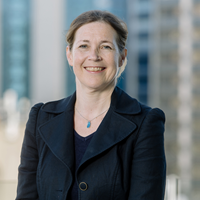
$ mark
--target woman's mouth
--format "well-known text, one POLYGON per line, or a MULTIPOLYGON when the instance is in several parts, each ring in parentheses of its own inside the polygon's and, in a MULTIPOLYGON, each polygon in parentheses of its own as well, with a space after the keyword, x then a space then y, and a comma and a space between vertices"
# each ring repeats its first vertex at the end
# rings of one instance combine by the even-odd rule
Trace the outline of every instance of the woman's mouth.
POLYGON ((102 71, 106 68, 104 67, 85 67, 86 70, 91 72, 95 72, 102 71))

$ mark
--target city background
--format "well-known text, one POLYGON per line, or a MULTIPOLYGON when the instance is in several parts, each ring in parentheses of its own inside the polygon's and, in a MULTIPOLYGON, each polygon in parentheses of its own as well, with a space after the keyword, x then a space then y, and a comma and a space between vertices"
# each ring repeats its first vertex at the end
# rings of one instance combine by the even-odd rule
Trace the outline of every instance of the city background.
POLYGON ((74 18, 83 12, 94 9, 107 10, 118 16, 127 23, 129 33, 127 45, 128 53, 128 64, 117 85, 133 97, 150 106, 162 108, 166 115, 165 145, 167 164, 167 189, 166 200, 200 200, 200 194, 200 0, 69 0, 0 0, 0 200, 12 200, 16 197, 17 171, 20 160, 20 154, 25 126, 30 108, 36 103, 60 99, 72 94, 75 90, 75 82, 73 72, 68 65, 65 54, 66 45, 65 36, 70 24, 74 18))

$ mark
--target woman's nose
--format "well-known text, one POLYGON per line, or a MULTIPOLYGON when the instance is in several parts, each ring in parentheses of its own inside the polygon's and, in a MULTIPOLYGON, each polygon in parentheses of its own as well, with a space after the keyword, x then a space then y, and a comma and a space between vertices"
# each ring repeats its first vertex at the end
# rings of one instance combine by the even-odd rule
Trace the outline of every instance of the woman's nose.
POLYGON ((101 60, 101 57, 100 57, 98 49, 91 49, 90 53, 89 51, 89 55, 88 59, 93 61, 97 61, 101 60))

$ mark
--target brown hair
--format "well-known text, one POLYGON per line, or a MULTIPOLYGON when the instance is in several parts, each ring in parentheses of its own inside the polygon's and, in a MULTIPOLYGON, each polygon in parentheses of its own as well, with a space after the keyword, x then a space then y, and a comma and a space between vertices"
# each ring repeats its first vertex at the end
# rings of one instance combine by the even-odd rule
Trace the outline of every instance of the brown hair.
MULTIPOLYGON (((116 16, 111 13, 106 11, 96 10, 92 10, 83 13, 73 20, 68 31, 66 35, 66 40, 69 46, 70 51, 71 50, 73 46, 75 35, 76 31, 82 26, 89 23, 98 21, 107 23, 112 26, 117 33, 117 44, 120 52, 121 52, 125 49, 128 33, 127 26, 125 22, 120 19, 116 16)), ((121 68, 119 73, 117 77, 119 77, 124 70, 125 68, 124 64, 121 68)))

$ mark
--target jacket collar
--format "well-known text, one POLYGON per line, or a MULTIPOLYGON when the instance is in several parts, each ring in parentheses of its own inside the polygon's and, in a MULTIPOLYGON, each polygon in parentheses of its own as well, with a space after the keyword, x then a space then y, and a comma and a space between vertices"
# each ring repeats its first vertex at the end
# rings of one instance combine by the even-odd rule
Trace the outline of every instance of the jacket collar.
MULTIPOLYGON (((87 149, 81 162, 80 166, 88 160, 93 157, 98 155, 119 142, 125 138, 132 133, 136 128, 138 126, 128 119, 123 116, 123 114, 138 114, 141 110, 139 103, 117 87, 116 87, 111 97, 111 105, 107 113, 97 131, 94 135, 87 149)), ((42 110, 49 113, 58 114, 58 116, 52 118, 48 121, 39 127, 39 132, 41 136, 47 145, 56 157, 61 160, 64 164, 68 166, 71 171, 75 170, 73 165, 74 161, 73 130, 73 123, 74 105, 76 97, 75 92, 73 95, 65 99, 58 101, 48 103, 43 106, 42 110)))
POLYGON ((135 99, 131 97, 126 93, 118 87, 115 87, 115 88, 112 94, 111 99, 111 106, 115 112, 123 114, 136 114, 140 112, 141 110, 141 108, 139 102, 135 99))
POLYGON ((41 109, 42 111, 50 113, 57 114, 61 113, 65 111, 69 111, 74 109, 74 104, 76 99, 76 95, 75 91, 72 95, 67 98, 66 98, 56 101, 49 102, 43 105, 41 109))
MULTIPOLYGON (((136 114, 140 112, 141 110, 140 104, 139 104, 137 100, 131 97, 118 87, 115 87, 111 97, 111 106, 115 112, 123 114, 136 114)), ((46 112, 51 113, 57 114, 61 113, 65 111, 69 111, 74 109, 74 105, 76 98, 76 93, 75 91, 72 95, 67 98, 62 99, 62 100, 50 102, 43 105, 42 110, 46 112)))

